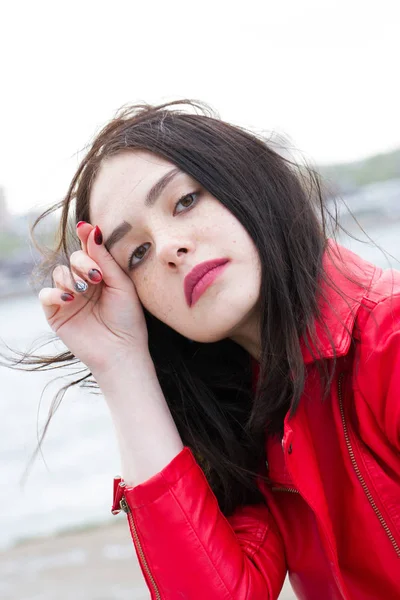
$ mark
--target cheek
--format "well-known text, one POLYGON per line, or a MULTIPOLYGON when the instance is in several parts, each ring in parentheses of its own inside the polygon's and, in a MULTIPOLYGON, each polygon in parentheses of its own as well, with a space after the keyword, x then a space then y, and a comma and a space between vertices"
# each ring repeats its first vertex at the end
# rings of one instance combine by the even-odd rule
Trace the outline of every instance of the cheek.
POLYGON ((167 290, 160 277, 150 271, 152 270, 147 268, 146 273, 134 275, 133 279, 137 293, 141 302, 145 309, 158 319, 167 324, 172 321, 171 316, 179 303, 179 299, 173 297, 172 293, 167 290))
POLYGON ((153 308, 159 293, 158 287, 148 270, 141 269, 139 268, 137 272, 135 272, 132 278, 137 293, 140 300, 142 304, 149 312, 153 313, 153 308))

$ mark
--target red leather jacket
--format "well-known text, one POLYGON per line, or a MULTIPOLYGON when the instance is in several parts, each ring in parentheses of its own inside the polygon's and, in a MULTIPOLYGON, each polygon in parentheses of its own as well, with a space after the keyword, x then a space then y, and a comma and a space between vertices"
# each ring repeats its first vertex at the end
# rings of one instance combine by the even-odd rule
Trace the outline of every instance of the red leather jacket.
MULTIPOLYGON (((363 289, 342 275, 328 256, 324 256, 324 264, 337 286, 347 294, 347 300, 330 288, 326 289, 325 302, 321 302, 321 310, 330 332, 337 358, 334 380, 328 398, 321 402, 321 386, 315 365, 309 351, 302 345, 308 377, 298 411, 292 419, 285 418, 283 442, 268 440, 266 473, 271 483, 259 482, 269 506, 243 506, 229 519, 224 517, 201 469, 187 446, 158 474, 137 487, 127 487, 119 480, 115 480, 113 510, 124 509, 127 513, 134 544, 152 599, 175 600, 274 600, 278 598, 287 570, 297 598, 311 600, 394 600, 400 598, 400 272, 383 271, 331 242, 330 247, 341 253, 346 266, 364 285, 363 289)), ((320 350, 327 360, 332 359, 332 346, 321 328, 317 328, 320 350)))

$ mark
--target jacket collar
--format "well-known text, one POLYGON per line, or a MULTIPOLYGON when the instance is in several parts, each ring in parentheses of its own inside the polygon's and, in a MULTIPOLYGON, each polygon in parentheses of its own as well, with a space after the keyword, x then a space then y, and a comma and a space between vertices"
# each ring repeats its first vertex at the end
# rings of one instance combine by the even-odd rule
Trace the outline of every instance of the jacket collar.
MULTIPOLYGON (((377 267, 332 240, 328 240, 323 259, 323 268, 330 284, 323 282, 319 302, 321 319, 315 322, 316 344, 309 343, 314 352, 315 356, 324 359, 343 356, 349 351, 355 320, 361 303, 376 276, 382 271, 377 267), (329 333, 326 332, 321 322, 325 324, 329 333)), ((315 361, 303 338, 300 343, 305 364, 309 364, 315 361)))

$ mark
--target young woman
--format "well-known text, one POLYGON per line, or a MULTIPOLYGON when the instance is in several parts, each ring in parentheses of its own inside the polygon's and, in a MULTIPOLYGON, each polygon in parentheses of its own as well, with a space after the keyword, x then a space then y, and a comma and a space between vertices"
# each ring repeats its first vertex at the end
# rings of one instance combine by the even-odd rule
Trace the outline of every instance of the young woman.
POLYGON ((379 269, 337 244, 328 229, 328 217, 316 175, 291 163, 254 135, 226 123, 193 105, 172 104, 161 106, 135 106, 118 114, 97 136, 74 177, 62 207, 58 255, 63 257, 52 273, 54 287, 40 290, 40 299, 50 326, 71 351, 49 359, 55 366, 81 361, 87 368, 80 381, 96 381, 109 406, 119 444, 123 479, 115 479, 113 512, 126 511, 139 562, 153 599, 272 600, 278 598, 287 570, 297 598, 312 600, 393 600, 400 595, 400 272, 379 269))

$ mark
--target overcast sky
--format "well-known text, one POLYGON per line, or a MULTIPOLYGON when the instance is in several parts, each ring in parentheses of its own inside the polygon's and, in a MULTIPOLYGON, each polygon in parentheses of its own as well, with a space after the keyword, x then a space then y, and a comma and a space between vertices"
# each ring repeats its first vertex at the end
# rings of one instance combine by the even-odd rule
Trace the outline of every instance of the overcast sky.
POLYGON ((15 212, 48 206, 62 197, 77 164, 77 153, 121 105, 142 100, 151 102, 188 97, 207 101, 226 119, 257 130, 275 131, 289 136, 293 144, 310 160, 321 163, 352 160, 400 146, 399 28, 400 24, 400 4, 398 0, 273 0, 238 2, 222 0, 184 1, 117 1, 14 1, 0 2, 0 186, 4 186, 10 209, 15 212))

